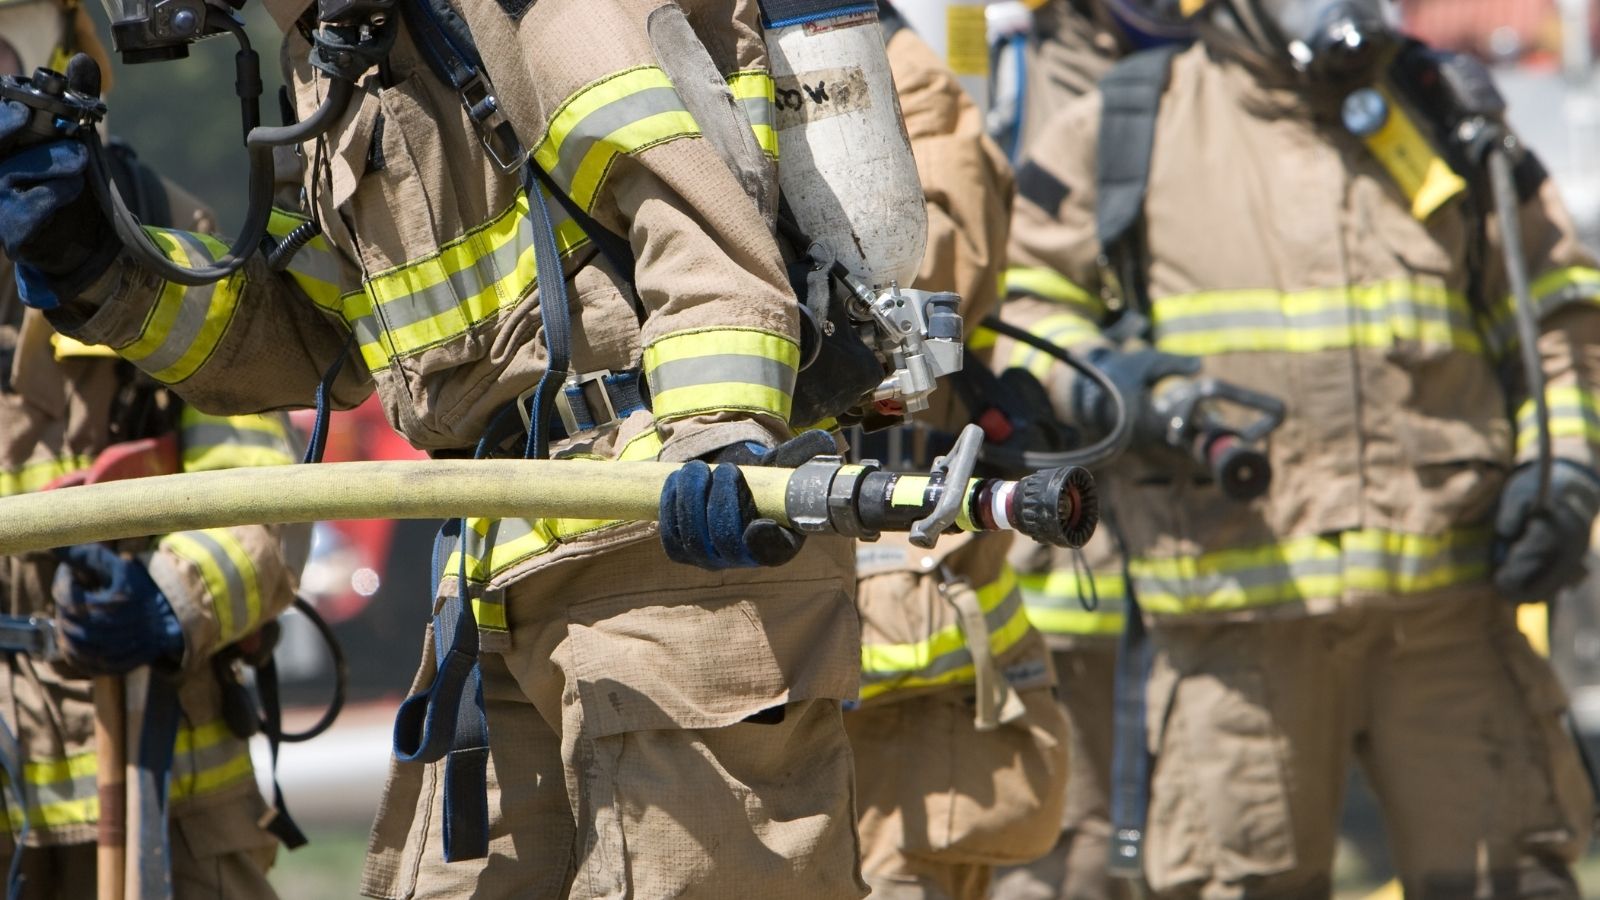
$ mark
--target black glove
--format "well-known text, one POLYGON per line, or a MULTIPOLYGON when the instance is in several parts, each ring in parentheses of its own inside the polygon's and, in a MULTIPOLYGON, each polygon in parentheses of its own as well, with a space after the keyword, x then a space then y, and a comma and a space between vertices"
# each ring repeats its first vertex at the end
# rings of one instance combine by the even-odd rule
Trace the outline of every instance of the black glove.
POLYGON ((87 673, 99 675, 122 675, 146 664, 159 663, 175 668, 181 664, 185 646, 181 625, 167 598, 162 594, 141 562, 118 555, 103 544, 84 544, 60 550, 63 565, 58 568, 53 588, 66 660, 87 673))
POLYGON ((715 469, 699 459, 686 464, 665 481, 660 500, 660 538, 670 560, 711 570, 765 566, 780 566, 792 560, 802 548, 805 535, 760 516, 738 465, 796 467, 816 456, 836 451, 833 437, 822 431, 809 431, 771 450, 751 443, 735 445, 718 452, 715 469))
POLYGON ((1493 583, 1505 598, 1517 604, 1552 599, 1557 591, 1582 579, 1592 523, 1600 509, 1600 475, 1585 465, 1558 459, 1551 472, 1548 509, 1534 510, 1539 474, 1534 465, 1523 465, 1514 472, 1503 490, 1495 520, 1494 570, 1493 583))
MULTIPOLYGON (((1123 399, 1126 413, 1134 421, 1135 440, 1149 442, 1161 439, 1165 429, 1152 409, 1150 389, 1163 379, 1175 376, 1194 376, 1201 370, 1201 360, 1197 357, 1177 355, 1146 348, 1130 352, 1123 352, 1101 347, 1088 353, 1089 362, 1102 371, 1115 386, 1123 399)), ((1099 384, 1088 378, 1079 376, 1074 382, 1071 408, 1078 423, 1103 432, 1111 431, 1116 425, 1115 404, 1112 398, 1099 384)))
MULTIPOLYGON (((87 182, 88 147, 77 139, 58 139, 8 149, 0 164, 0 243, 8 257, 17 262, 16 275, 23 303, 46 310, 59 305, 59 294, 71 295, 101 275, 115 258, 120 248, 112 229, 87 182)), ((100 84, 99 68, 89 56, 78 53, 68 66, 69 87, 74 90, 98 96, 100 84)), ((28 122, 32 110, 17 101, 0 102, 0 147, 6 147, 28 122)))

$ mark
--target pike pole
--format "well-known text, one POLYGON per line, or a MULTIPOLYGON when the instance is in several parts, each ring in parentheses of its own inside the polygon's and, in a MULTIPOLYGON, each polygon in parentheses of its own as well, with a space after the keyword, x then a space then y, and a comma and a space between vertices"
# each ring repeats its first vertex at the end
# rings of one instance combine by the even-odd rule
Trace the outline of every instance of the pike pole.
MULTIPOLYGON (((242 525, 373 518, 568 518, 655 522, 663 483, 679 467, 672 463, 559 459, 555 460, 444 460, 337 463, 228 470, 149 477, 20 495, 0 500, 0 555, 160 533, 242 525)), ((915 543, 930 548, 943 532, 1015 530, 1050 546, 1081 546, 1092 535, 1099 516, 1093 478, 1082 468, 1050 469, 1013 481, 971 476, 983 438, 977 426, 968 426, 950 453, 925 474, 888 473, 871 462, 847 463, 836 457, 819 457, 797 468, 741 467, 760 514, 807 533, 829 533, 871 540, 883 531, 910 532, 915 543)))

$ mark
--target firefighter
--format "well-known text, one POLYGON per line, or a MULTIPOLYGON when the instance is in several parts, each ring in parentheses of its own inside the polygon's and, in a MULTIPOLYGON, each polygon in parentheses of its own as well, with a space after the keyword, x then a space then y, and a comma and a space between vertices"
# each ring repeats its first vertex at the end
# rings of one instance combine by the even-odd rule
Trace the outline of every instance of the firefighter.
MULTIPOLYGON (((225 692, 212 663, 217 655, 256 632, 292 602, 305 552, 304 532, 259 526, 179 533, 119 546, 124 555, 97 544, 0 560, 0 594, 7 614, 59 619, 65 660, 52 662, 7 652, 0 701, 4 730, 14 737, 21 758, 4 760, 5 839, 0 869, 8 872, 21 840, 20 897, 89 897, 95 895, 98 801, 90 674, 123 674, 140 665, 154 665, 157 679, 172 682, 181 709, 170 781, 169 842, 173 889, 177 898, 274 898, 266 876, 279 840, 260 823, 269 810, 256 785, 247 740, 231 731, 224 712, 225 692)), ((4 261, 0 289, 0 496, 36 491, 83 476, 117 444, 174 434, 173 472, 294 463, 292 435, 283 416, 214 417, 189 406, 104 348, 85 345, 52 332, 42 313, 20 304, 10 261, 4 261)), ((87 17, 76 5, 44 0, 0 4, 0 62, 9 71, 24 72, 82 50, 105 58, 87 17)), ((151 200, 151 221, 208 232, 215 224, 194 198, 161 181, 123 147, 115 151, 121 175, 151 200)))
MULTIPOLYGON (((1537 160, 1521 157, 1512 180, 1522 242, 1506 255, 1483 169, 1448 137, 1493 99, 1459 62, 1398 41, 1383 3, 1331 0, 1216 0, 1183 4, 1201 39, 1190 51, 1120 64, 1096 92, 1065 108, 1045 126, 1020 177, 1010 261, 1034 277, 1007 280, 1012 294, 1059 311, 1058 342, 1082 346, 1131 398, 1144 449, 1118 465, 1111 500, 1129 556, 1130 592, 1152 629, 1153 668, 1127 715, 1150 732, 1125 752, 1142 823, 1113 835, 1118 858, 1134 861, 1157 896, 1321 896, 1328 892, 1344 775, 1353 759, 1366 768, 1382 804, 1407 896, 1578 896, 1568 867, 1587 842, 1591 793, 1561 716, 1566 702, 1549 669, 1516 630, 1514 603, 1542 599, 1575 575, 1600 498, 1590 426, 1596 373, 1585 349, 1600 333, 1600 278, 1537 160), (1150 389, 1159 382, 1202 373, 1282 398, 1289 413, 1268 447, 1274 474, 1268 494, 1246 503, 1224 497, 1217 485, 1153 447, 1150 389), (1511 266, 1501 260, 1527 260, 1538 317, 1535 373, 1521 374, 1511 266), (1532 383, 1549 402, 1554 457, 1548 504, 1537 503, 1541 475, 1532 383), (1425 92, 1445 72, 1480 93, 1448 104, 1425 92), (1113 127, 1115 159, 1097 152, 1113 127), (1153 752, 1152 778, 1136 777, 1153 752)), ((1055 384, 1057 405, 1091 427, 1108 421, 1107 397, 1083 378, 1055 384)))
MULTIPOLYGON (((1029 624, 1007 557, 1008 535, 945 535, 931 551, 914 547, 904 534, 858 544, 857 601, 863 632, 861 695, 844 719, 856 758, 863 875, 877 898, 983 898, 987 893, 993 865, 1031 860, 1049 848, 1057 831, 1067 774, 1067 730, 1053 697, 1053 680, 1043 639, 1029 624)), ((964 320, 975 323, 996 306, 1013 187, 1009 165, 983 131, 982 115, 938 55, 891 5, 879 4, 889 58, 929 209, 930 233, 927 256, 913 288, 959 292, 964 320)), ((971 415, 950 391, 933 408, 894 432, 852 437, 852 449, 894 468, 925 469, 971 415)))
MULTIPOLYGON (((309 44, 334 32, 297 26, 309 3, 268 0, 284 33, 287 84, 299 121, 332 123, 307 151, 307 218, 276 217, 278 239, 305 225, 280 276, 260 254, 216 286, 182 290, 123 253, 94 275, 61 268, 67 241, 40 250, 23 215, 6 224, 8 244, 27 247, 38 301, 67 333, 110 346, 201 407, 230 412, 308 404, 348 341, 354 348, 324 392, 335 406, 353 405, 376 387, 393 427, 434 456, 522 455, 529 449, 610 459, 692 461, 662 494, 664 526, 573 520, 469 520, 446 532, 435 614, 413 696, 397 723, 397 757, 371 839, 362 891, 371 896, 714 896, 759 889, 771 898, 863 896, 851 802, 855 783, 840 704, 858 690, 860 647, 849 542, 801 535, 754 516, 742 478, 721 460, 796 462, 818 446, 788 428, 800 357, 799 311, 777 240, 774 92, 757 4, 464 1, 447 17, 437 4, 413 3, 364 32, 392 37, 392 46, 362 45, 383 63, 359 77, 345 116, 313 117, 352 80, 309 44)), ((218 244, 174 233, 166 248, 193 263, 222 255, 218 244)), ((71 180, 72 150, 60 149, 30 175, 71 180)), ((74 235, 94 234, 95 212, 63 203, 45 221, 84 216, 74 235)), ((877 25, 871 14, 836 16, 838 37, 877 25)))

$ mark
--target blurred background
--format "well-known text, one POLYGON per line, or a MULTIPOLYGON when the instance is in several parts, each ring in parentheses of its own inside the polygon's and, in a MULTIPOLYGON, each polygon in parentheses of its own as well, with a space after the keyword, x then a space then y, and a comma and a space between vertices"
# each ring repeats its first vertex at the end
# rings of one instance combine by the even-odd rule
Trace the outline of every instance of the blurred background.
MULTIPOLYGON (((325 522, 318 526, 303 589, 340 637, 349 661, 351 702, 332 731, 312 742, 284 748, 278 769, 290 806, 313 843, 297 852, 280 854, 274 877, 284 897, 312 899, 355 897, 368 828, 386 775, 393 710, 409 688, 429 610, 428 561, 436 522, 325 522)), ((1600 44, 1600 0, 1402 0, 1408 30, 1432 44, 1477 55, 1492 65, 1509 103, 1512 123, 1552 171, 1586 240, 1600 248, 1600 83, 1595 56, 1600 44)), ((224 40, 196 45, 189 61, 144 67, 115 66, 110 123, 143 160, 210 203, 230 235, 244 214, 244 159, 233 91, 233 46, 224 40)), ((1552 653, 1572 695, 1575 722, 1594 752, 1600 755, 1600 578, 1593 578, 1560 602, 1550 628, 1552 653)), ((1358 779, 1353 777, 1338 871, 1338 897, 1365 898, 1391 875, 1377 810, 1358 779)), ((331 693, 331 663, 309 622, 290 613, 278 654, 293 726, 314 720, 331 693)), ((372 402, 355 411, 335 415, 328 460, 413 458, 420 456, 388 428, 372 402)), ((261 107, 270 123, 278 107, 277 30, 259 3, 246 3, 244 14, 262 60, 268 88, 261 107)), ((1600 855, 1592 854, 1580 876, 1590 896, 1600 898, 1600 855)), ((266 775, 265 745, 257 747, 258 771, 266 775)), ((104 15, 95 3, 90 5, 105 33, 104 15)))

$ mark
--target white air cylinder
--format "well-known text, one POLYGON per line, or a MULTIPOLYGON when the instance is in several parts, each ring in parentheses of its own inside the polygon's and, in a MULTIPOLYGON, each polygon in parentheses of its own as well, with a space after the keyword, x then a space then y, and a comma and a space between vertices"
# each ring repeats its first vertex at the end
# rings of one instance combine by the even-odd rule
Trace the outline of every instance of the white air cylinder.
POLYGON ((920 269, 928 236, 924 196, 896 97, 881 31, 874 11, 766 30, 765 36, 776 86, 776 119, 780 152, 779 171, 781 188, 800 228, 812 238, 826 243, 852 274, 874 289, 886 288, 892 283, 908 287, 920 269))

